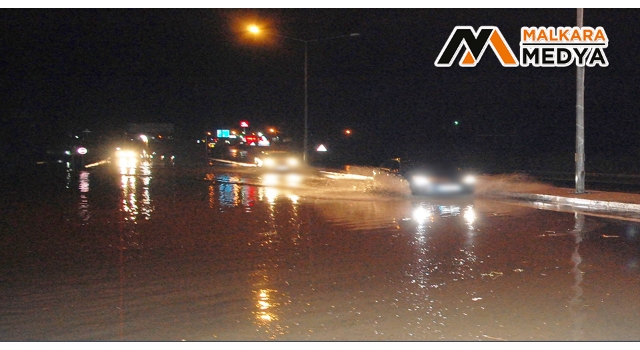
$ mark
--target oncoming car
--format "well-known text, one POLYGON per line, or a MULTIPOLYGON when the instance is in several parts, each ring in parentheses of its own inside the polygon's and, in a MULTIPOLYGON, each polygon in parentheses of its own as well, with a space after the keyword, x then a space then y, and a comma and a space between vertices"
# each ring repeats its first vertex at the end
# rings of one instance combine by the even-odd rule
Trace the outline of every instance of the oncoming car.
POLYGON ((296 153, 288 151, 262 151, 261 153, 255 156, 254 160, 257 167, 278 171, 289 171, 298 169, 301 167, 302 163, 301 159, 296 153))
POLYGON ((413 195, 442 195, 471 194, 475 191, 476 176, 471 172, 451 164, 422 160, 416 160, 400 158, 394 158, 383 162, 379 168, 374 173, 374 180, 380 181, 382 177, 398 177, 408 182, 409 187, 413 195))

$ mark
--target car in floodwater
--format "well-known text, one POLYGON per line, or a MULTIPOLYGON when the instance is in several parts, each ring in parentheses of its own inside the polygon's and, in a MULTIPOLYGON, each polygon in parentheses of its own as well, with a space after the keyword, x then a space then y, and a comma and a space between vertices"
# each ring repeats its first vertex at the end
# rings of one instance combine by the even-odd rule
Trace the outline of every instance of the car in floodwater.
POLYGON ((435 195, 439 196, 454 195, 473 194, 475 190, 476 177, 474 173, 461 167, 455 165, 450 162, 441 162, 429 160, 405 158, 393 158, 385 161, 376 169, 373 172, 374 181, 381 182, 388 178, 398 178, 407 182, 413 195, 435 195))

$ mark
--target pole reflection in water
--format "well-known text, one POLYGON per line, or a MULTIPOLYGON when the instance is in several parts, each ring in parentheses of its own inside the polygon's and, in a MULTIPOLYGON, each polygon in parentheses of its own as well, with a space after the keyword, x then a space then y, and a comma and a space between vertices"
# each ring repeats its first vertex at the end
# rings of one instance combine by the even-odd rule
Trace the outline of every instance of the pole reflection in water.
POLYGON ((583 325, 585 317, 584 312, 581 310, 583 305, 583 298, 582 300, 583 291, 580 285, 583 280, 583 274, 579 267, 582 261, 579 251, 580 243, 582 242, 585 223, 585 215, 576 212, 574 215, 575 219, 574 228, 572 232, 575 238, 575 248, 572 254, 571 261, 574 263, 571 272, 574 278, 574 284, 572 287, 573 295, 570 304, 570 310, 574 320, 573 337, 573 341, 582 340, 584 336, 583 325))

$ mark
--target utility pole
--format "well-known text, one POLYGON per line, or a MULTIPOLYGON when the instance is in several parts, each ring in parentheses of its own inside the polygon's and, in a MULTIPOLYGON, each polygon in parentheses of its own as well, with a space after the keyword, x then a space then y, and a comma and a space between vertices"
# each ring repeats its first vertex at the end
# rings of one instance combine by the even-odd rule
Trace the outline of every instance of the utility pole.
POLYGON ((308 41, 304 41, 305 48, 304 57, 304 132, 303 155, 303 163, 308 164, 307 156, 308 152, 308 41))
MULTIPOLYGON (((581 194, 585 193, 585 164, 584 141, 584 90, 585 68, 584 66, 577 66, 577 82, 576 123, 576 142, 575 165, 576 194, 581 194)), ((583 27, 583 8, 577 8, 577 27, 583 27)))

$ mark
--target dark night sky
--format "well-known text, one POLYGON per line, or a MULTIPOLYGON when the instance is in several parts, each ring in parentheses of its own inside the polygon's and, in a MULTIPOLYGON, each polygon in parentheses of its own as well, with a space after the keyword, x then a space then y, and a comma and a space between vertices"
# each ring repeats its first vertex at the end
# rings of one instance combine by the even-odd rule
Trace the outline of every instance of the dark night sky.
MULTIPOLYGON (((524 156, 554 152, 572 153, 575 146, 575 68, 503 68, 489 49, 475 68, 436 68, 433 63, 455 25, 497 25, 517 56, 522 26, 575 26, 576 9, 271 9, 267 10, 199 9, 78 9, 1 9, 0 14, 1 116, 5 129, 17 120, 31 120, 45 130, 59 131, 88 129, 97 131, 121 128, 128 122, 171 122, 186 132, 196 134, 247 119, 254 124, 273 123, 298 133, 302 130, 303 112, 304 44, 270 36, 261 41, 247 37, 244 26, 254 19, 282 35, 308 40, 360 32, 359 37, 309 43, 309 125, 313 140, 338 135, 343 127, 353 128, 364 150, 391 153, 409 146, 419 148, 457 138, 473 147, 498 139, 482 139, 480 135, 506 135, 501 145, 524 156), (454 120, 462 121, 456 133, 452 126, 454 120)), ((586 69, 585 106, 587 151, 610 156, 639 154, 640 119, 639 9, 584 9, 584 25, 604 27, 610 41, 606 53, 610 66, 586 69)))

